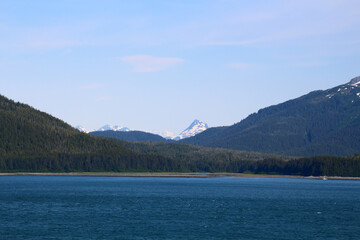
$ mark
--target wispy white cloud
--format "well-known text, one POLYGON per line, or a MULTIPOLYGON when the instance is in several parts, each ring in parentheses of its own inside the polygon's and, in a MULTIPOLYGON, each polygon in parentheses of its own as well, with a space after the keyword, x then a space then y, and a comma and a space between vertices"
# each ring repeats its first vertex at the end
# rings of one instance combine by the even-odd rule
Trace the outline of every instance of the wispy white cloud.
POLYGON ((122 61, 128 63, 132 66, 132 70, 135 72, 154 72, 161 71, 180 63, 184 62, 184 60, 180 58, 157 57, 155 57, 148 55, 135 55, 133 56, 126 56, 119 59, 122 61))

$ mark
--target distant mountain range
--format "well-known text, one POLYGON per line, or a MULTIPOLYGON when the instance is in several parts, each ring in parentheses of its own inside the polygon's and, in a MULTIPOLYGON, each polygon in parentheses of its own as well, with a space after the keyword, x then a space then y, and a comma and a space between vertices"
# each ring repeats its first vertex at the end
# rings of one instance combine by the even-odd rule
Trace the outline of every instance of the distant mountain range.
POLYGON ((251 114, 247 118, 232 126, 211 128, 193 137, 180 140, 179 142, 189 144, 211 147, 215 147, 249 151, 255 151, 297 156, 332 155, 352 155, 360 152, 360 77, 356 77, 349 82, 345 84, 326 90, 313 91, 308 94, 292 100, 273 106, 261 109, 256 113, 251 114))
POLYGON ((142 131, 133 131, 126 127, 116 126, 118 125, 112 126, 108 124, 95 131, 88 131, 81 126, 76 126, 75 128, 82 132, 85 132, 95 136, 109 137, 129 141, 158 141, 175 140, 175 141, 186 138, 194 136, 204 131, 208 128, 207 124, 196 119, 190 125, 190 126, 183 131, 178 135, 174 136, 171 132, 165 131, 158 134, 150 133, 142 131))
MULTIPOLYGON (((145 142, 132 142, 96 137, 80 132, 61 120, 39 111, 25 104, 15 102, 0 95, 0 172, 137 172, 141 171, 156 172, 208 172, 257 173, 314 176, 360 176, 360 154, 349 157, 318 156, 307 158, 284 157, 274 153, 291 153, 291 155, 311 155, 319 154, 348 155, 360 152, 360 78, 355 78, 350 83, 324 91, 316 91, 299 98, 274 106, 260 110, 239 123, 229 127, 211 128, 195 136, 183 139, 174 143, 149 141, 145 142), (223 149, 224 147, 244 149, 259 149, 259 153, 223 149), (188 142, 222 148, 208 148, 178 143, 188 142)), ((195 122, 185 133, 192 134, 200 123, 195 122)), ((106 130, 99 133, 114 133, 127 134, 132 132, 106 130)), ((143 137, 141 132, 133 132, 137 134, 131 141, 138 141, 143 137)))
POLYGON ((107 124, 103 126, 97 130, 96 130, 89 131, 83 127, 79 125, 75 127, 77 129, 82 132, 86 132, 87 133, 95 131, 119 131, 126 132, 131 130, 129 128, 116 125, 112 126, 112 125, 107 124))
MULTIPOLYGON (((282 163, 290 158, 270 154, 252 153, 220 149, 212 149, 172 143, 146 142, 137 143, 126 141, 113 140, 94 136, 80 132, 61 120, 39 111, 25 104, 15 102, 0 95, 0 172, 106 172, 215 172, 222 172, 226 171, 239 172, 251 170, 262 171, 265 159, 270 158, 275 158, 282 163)), ((131 132, 126 132, 107 130, 99 133, 109 132, 126 134, 131 132)), ((142 133, 138 133, 140 137, 142 133)))
POLYGON ((117 125, 113 126, 106 124, 108 125, 105 125, 96 131, 110 131, 108 130, 114 131, 118 131, 125 132, 130 131, 130 129, 126 127, 119 126, 117 125))
MULTIPOLYGON (((352 155, 360 152, 360 77, 355 77, 348 83, 326 90, 318 90, 289 101, 262 109, 250 115, 245 119, 231 126, 210 128, 203 122, 196 120, 186 129, 176 136, 169 137, 169 132, 166 133, 166 139, 156 134, 135 131, 131 131, 125 127, 105 125, 93 134, 131 141, 160 141, 173 140, 183 143, 208 147, 223 148, 245 151, 251 151, 296 156, 334 155, 339 156, 352 155)), ((77 127, 82 131, 87 131, 82 128, 77 127)))

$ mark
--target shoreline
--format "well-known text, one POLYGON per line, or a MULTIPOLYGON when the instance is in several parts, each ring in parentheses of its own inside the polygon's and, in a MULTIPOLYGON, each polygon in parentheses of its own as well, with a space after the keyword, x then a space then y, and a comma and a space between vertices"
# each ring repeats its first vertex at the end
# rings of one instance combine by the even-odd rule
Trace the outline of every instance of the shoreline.
POLYGON ((329 176, 305 176, 283 175, 277 175, 255 174, 233 173, 154 173, 150 172, 146 173, 107 173, 85 172, 55 173, 35 173, 20 172, 16 173, 0 173, 0 176, 67 176, 90 177, 162 177, 185 178, 206 178, 229 177, 237 177, 260 178, 280 178, 315 179, 322 179, 326 178, 328 180, 360 180, 360 177, 351 177, 329 176))

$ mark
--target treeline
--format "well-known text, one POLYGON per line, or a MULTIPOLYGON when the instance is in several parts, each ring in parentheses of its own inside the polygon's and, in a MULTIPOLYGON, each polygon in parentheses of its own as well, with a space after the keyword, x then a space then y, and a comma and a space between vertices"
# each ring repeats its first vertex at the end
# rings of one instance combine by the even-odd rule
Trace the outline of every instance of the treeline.
POLYGON ((137 142, 117 141, 127 148, 135 152, 145 154, 159 154, 162 156, 175 159, 182 161, 200 161, 221 162, 248 161, 254 161, 267 159, 274 158, 278 159, 287 160, 293 159, 296 157, 285 156, 274 154, 254 152, 242 151, 218 148, 209 148, 191 145, 181 144, 177 143, 151 142, 137 142))
POLYGON ((254 173, 259 174, 263 173, 268 174, 293 175, 308 176, 327 176, 360 177, 360 159, 359 155, 354 155, 356 156, 350 157, 318 156, 287 161, 276 159, 268 159, 261 161, 256 162, 253 166, 248 169, 248 171, 254 173))
POLYGON ((245 172, 256 173, 314 176, 326 175, 331 176, 360 176, 360 163, 359 156, 349 157, 319 157, 294 159, 272 154, 266 154, 219 149, 215 149, 170 143, 137 143, 123 142, 87 135, 78 131, 62 121, 42 112, 36 110, 27 105, 14 102, 0 95, 0 172, 129 172, 134 171, 139 172, 143 171, 152 172, 218 172, 241 173, 245 172))
POLYGON ((113 155, 107 154, 54 154, 46 156, 0 159, 0 171, 3 172, 111 172, 152 171, 169 172, 178 170, 182 170, 176 165, 176 161, 161 156, 137 155, 132 154, 130 155, 121 155, 117 154, 113 155))
POLYGON ((309 158, 294 159, 289 161, 278 159, 268 159, 255 161, 247 160, 223 160, 213 161, 205 160, 183 161, 176 159, 169 158, 158 155, 150 155, 140 154, 136 156, 113 156, 105 154, 98 155, 74 154, 59 154, 43 157, 35 157, 7 159, 0 159, 0 171, 3 172, 101 172, 215 172, 267 174, 293 175, 310 176, 333 176, 360 177, 360 159, 358 156, 350 157, 339 157, 321 156, 309 158))

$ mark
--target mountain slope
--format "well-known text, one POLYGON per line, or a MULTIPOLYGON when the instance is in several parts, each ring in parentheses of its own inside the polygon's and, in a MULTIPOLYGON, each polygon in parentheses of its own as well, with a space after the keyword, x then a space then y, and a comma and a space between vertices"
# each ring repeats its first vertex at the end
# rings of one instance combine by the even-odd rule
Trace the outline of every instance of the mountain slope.
POLYGON ((174 133, 170 132, 171 131, 163 130, 165 131, 152 132, 152 133, 160 136, 167 140, 170 140, 174 138, 175 137, 174 133))
POLYGON ((139 131, 124 131, 126 132, 120 131, 113 131, 109 130, 107 131, 98 131, 90 132, 89 134, 93 136, 104 137, 110 138, 114 138, 127 141, 147 141, 164 142, 167 140, 158 135, 150 133, 139 131))
POLYGON ((148 155, 135 153, 117 142, 106 139, 92 137, 73 128, 64 122, 45 113, 37 110, 27 105, 15 102, 0 95, 0 171, 17 171, 21 170, 26 171, 119 171, 144 169, 151 170, 166 170, 173 161, 157 155, 148 155))
POLYGON ((123 171, 186 171, 228 171, 232 172, 245 171, 249 164, 249 160, 262 160, 273 155, 249 153, 234 154, 230 151, 201 149, 184 145, 163 143, 163 145, 153 145, 158 147, 153 147, 144 143, 128 143, 92 136, 79 131, 60 120, 46 113, 37 110, 25 104, 17 103, 0 95, 0 172, 24 171, 37 172, 58 172, 79 171, 83 172, 98 171, 118 172, 123 171))
POLYGON ((130 129, 126 127, 118 126, 119 125, 112 126, 108 124, 107 124, 103 126, 96 131, 121 131, 125 132, 130 131, 130 129))
POLYGON ((360 152, 360 77, 352 79, 349 83, 324 91, 315 91, 296 99, 262 109, 238 123, 228 127, 211 128, 193 137, 179 141, 183 143, 212 147, 218 147, 249 151, 273 153, 288 155, 308 156, 319 155, 351 155, 360 152))
POLYGON ((81 125, 77 125, 76 127, 75 125, 75 129, 79 130, 81 132, 88 133, 88 130, 87 130, 83 127, 81 125))
POLYGON ((47 114, 34 109, 30 106, 12 101, 0 95, 0 172, 92 172, 96 171, 107 172, 135 171, 188 172, 241 172, 313 175, 360 176, 360 156, 349 158, 329 158, 297 159, 287 161, 287 158, 271 154, 264 154, 232 151, 221 149, 210 149, 178 144, 160 143, 134 143, 94 137, 76 130, 64 122, 47 114))
POLYGON ((208 125, 207 124, 196 119, 195 119, 189 127, 183 131, 177 136, 172 139, 175 140, 179 140, 191 137, 196 135, 208 129, 208 125))

